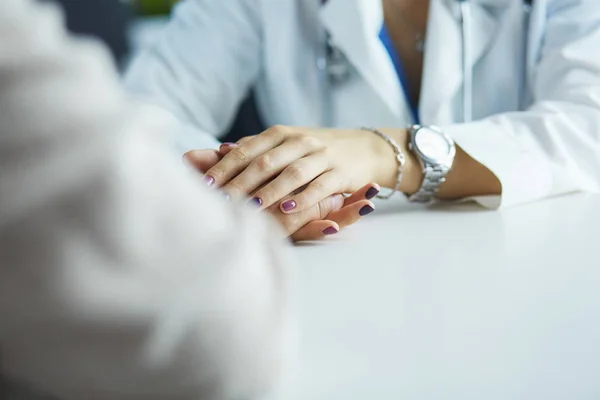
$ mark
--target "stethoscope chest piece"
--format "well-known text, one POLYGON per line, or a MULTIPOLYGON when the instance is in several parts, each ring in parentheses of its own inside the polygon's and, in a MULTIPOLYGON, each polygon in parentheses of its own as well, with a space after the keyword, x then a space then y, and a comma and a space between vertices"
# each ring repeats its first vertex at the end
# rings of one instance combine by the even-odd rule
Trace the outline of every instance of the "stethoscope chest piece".
POLYGON ((328 77, 329 82, 335 85, 344 83, 348 81, 351 75, 351 67, 349 61, 343 51, 328 37, 327 44, 325 62, 324 68, 325 67, 328 77))

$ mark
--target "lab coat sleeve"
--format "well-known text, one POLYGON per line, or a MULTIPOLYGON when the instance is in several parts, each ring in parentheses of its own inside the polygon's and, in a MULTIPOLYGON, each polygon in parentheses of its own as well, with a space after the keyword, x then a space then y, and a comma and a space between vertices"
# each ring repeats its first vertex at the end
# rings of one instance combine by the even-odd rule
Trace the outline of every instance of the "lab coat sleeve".
POLYGON ((12 399, 6 387, 63 400, 142 400, 251 399, 270 387, 279 374, 293 339, 288 310, 289 261, 278 230, 254 211, 233 205, 205 187, 196 173, 182 166, 180 157, 166 150, 166 120, 130 105, 121 89, 108 54, 96 44, 68 38, 60 25, 59 12, 53 6, 28 0, 3 0, 0 4, 0 376, 0 399, 12 399))
POLYGON ((495 173, 502 183, 502 198, 478 198, 482 204, 491 207, 510 206, 577 191, 600 192, 600 8, 595 1, 556 0, 548 2, 546 13, 546 26, 538 62, 531 75, 534 103, 527 111, 501 114, 473 123, 445 126, 444 130, 449 133, 464 150, 495 173))
POLYGON ((182 126, 176 139, 178 148, 184 150, 213 147, 219 143, 213 137, 224 134, 233 121, 236 110, 259 75, 261 47, 260 1, 254 0, 229 0, 225 1, 203 0, 188 0, 177 6, 170 22, 155 45, 140 54, 133 62, 125 76, 125 84, 131 92, 172 112, 178 119, 182 126))

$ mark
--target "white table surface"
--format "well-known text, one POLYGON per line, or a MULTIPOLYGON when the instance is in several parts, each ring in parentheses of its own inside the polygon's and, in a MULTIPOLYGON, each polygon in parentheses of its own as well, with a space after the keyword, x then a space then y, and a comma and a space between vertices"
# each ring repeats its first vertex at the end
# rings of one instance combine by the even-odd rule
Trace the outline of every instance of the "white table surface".
POLYGON ((600 399, 600 196, 574 195, 499 211, 487 211, 468 205, 427 209, 395 203, 384 205, 360 224, 321 244, 302 246, 296 250, 302 263, 298 271, 298 305, 302 338, 299 364, 289 374, 285 389, 273 397, 279 400, 431 400, 501 400, 600 399))

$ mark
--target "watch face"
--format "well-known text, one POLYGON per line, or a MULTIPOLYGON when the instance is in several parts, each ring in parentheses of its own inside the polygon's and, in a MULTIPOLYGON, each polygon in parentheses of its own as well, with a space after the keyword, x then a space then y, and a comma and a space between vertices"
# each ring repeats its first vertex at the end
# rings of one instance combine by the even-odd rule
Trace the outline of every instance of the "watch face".
POLYGON ((434 161, 439 161, 446 160, 449 156, 452 150, 452 145, 442 133, 428 128, 421 128, 416 133, 414 141, 416 146, 421 153, 427 158, 434 161))

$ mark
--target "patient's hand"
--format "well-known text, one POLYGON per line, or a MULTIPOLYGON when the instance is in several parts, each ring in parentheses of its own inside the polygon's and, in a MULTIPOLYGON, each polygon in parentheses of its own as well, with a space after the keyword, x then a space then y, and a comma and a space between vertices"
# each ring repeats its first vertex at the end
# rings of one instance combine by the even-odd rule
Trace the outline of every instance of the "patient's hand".
MULTIPOLYGON (((339 193, 326 198, 310 208, 298 213, 286 214, 281 211, 278 203, 272 205, 265 210, 278 220, 291 239, 298 241, 317 240, 336 233, 345 228, 357 222, 365 215, 374 210, 374 205, 370 200, 381 190, 377 184, 372 183, 365 186, 346 199, 339 193)), ((236 144, 225 144, 218 150, 196 150, 188 152, 185 156, 185 161, 201 172, 207 171, 220 161, 236 144)), ((250 199, 253 193, 247 193, 250 199)))

